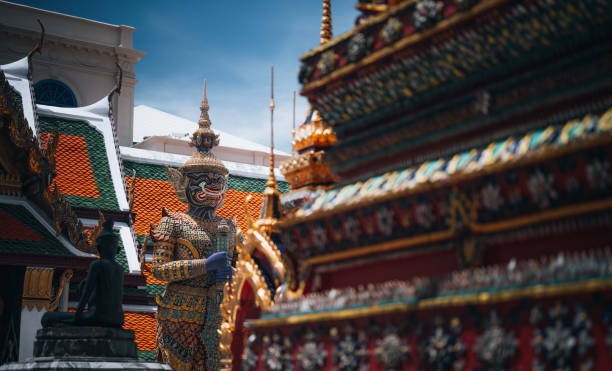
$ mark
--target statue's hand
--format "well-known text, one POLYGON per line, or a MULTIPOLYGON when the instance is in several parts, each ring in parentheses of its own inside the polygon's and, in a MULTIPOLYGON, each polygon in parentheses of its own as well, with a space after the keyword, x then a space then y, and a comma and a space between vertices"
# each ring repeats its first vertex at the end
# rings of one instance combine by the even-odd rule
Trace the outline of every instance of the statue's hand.
POLYGON ((206 259, 206 271, 215 273, 215 280, 218 282, 227 282, 231 280, 233 273, 230 263, 230 255, 228 252, 222 251, 213 254, 206 259))
POLYGON ((216 271, 215 274, 215 281, 218 282, 230 282, 233 276, 233 271, 232 267, 228 264, 227 266, 223 268, 216 271))
POLYGON ((221 252, 217 252, 209 256, 206 260, 206 268, 207 272, 216 272, 224 268, 229 266, 229 256, 228 252, 222 251, 221 252))

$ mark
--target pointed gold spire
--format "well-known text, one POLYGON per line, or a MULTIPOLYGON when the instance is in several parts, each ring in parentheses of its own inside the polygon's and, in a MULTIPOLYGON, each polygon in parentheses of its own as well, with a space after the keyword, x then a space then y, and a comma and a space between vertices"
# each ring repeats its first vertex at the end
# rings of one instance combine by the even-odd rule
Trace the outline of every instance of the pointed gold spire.
POLYGON ((207 86, 207 82, 208 81, 204 80, 203 95, 202 102, 200 107, 201 113, 198 123, 199 127, 202 128, 210 128, 211 124, 208 112, 210 107, 209 106, 207 98, 207 91, 206 93, 207 86))
POLYGON ((208 112, 210 107, 209 106, 207 98, 206 86, 207 84, 205 79, 204 81, 203 96, 201 106, 200 105, 201 114, 198 123, 198 129, 193 134, 191 140, 190 145, 196 147, 199 152, 210 152, 213 147, 219 144, 219 136, 212 131, 211 127, 211 123, 208 112))
POLYGON ((256 224, 269 234, 273 231, 273 226, 281 215, 280 195, 274 173, 274 124, 273 115, 275 106, 274 101, 274 80, 273 65, 271 68, 271 78, 270 123, 270 147, 269 170, 269 175, 264 192, 264 203, 261 217, 256 224))
POLYGON ((321 35, 320 41, 320 45, 324 44, 332 39, 332 29, 331 6, 331 0, 323 0, 323 12, 322 19, 320 37, 321 35))
POLYGON ((267 186, 276 188, 277 184, 276 183, 274 172, 274 136, 274 122, 273 117, 275 105, 274 102, 274 73, 273 66, 271 66, 271 89, 270 112, 271 113, 270 120, 270 144, 269 167, 269 177, 267 182, 267 186))
POLYGON ((211 128, 211 122, 208 113, 209 108, 206 91, 206 79, 204 85, 202 102, 200 107, 201 113, 198 123, 198 129, 191 135, 190 145, 198 149, 179 169, 183 174, 191 172, 201 172, 210 171, 221 174, 228 174, 228 170, 222 162, 218 160, 212 152, 212 147, 219 145, 219 135, 214 132, 211 128))
POLYGON ((295 136, 296 132, 295 123, 295 118, 296 98, 296 92, 294 89, 293 93, 293 97, 292 124, 292 157, 295 157, 295 136))
MULTIPOLYGON (((324 161, 324 156, 326 149, 334 145, 336 141, 336 137, 331 127, 323 122, 317 110, 310 105, 305 119, 296 130, 295 125, 295 91, 294 94, 294 117, 292 151, 292 157, 280 165, 280 171, 289 183, 291 192, 306 187, 311 189, 323 187, 328 187, 337 181, 324 161)), ((321 45, 329 42, 332 38, 331 0, 323 0, 323 13, 321 25, 321 45)))

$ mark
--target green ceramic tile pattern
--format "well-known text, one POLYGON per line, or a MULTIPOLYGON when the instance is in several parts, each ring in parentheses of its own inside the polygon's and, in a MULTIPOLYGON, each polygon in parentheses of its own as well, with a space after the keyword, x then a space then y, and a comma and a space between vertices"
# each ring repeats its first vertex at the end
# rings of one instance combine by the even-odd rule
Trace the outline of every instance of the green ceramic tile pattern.
MULTIPOLYGON (((45 228, 24 206, 8 204, 0 204, 0 210, 17 220, 43 237, 43 239, 39 241, 4 239, 0 239, 0 253, 32 254, 55 255, 72 256, 73 254, 65 247, 60 243, 58 239, 45 228)), ((9 226, 3 226, 4 229, 9 226)))
MULTIPOLYGON (((240 176, 236 176, 230 175, 228 182, 228 188, 231 189, 250 192, 263 193, 266 187, 266 179, 259 179, 240 176)), ((282 194, 288 192, 289 188, 288 182, 280 181, 279 180, 278 185, 279 190, 282 194)))
MULTIPOLYGON (((160 165, 141 164, 139 163, 128 161, 124 161, 124 167, 127 176, 131 176, 133 170, 136 170, 136 175, 138 178, 142 178, 166 181, 168 180, 166 172, 164 167, 160 165)), ((228 181, 228 189, 259 193, 263 193, 266 186, 266 179, 261 179, 230 175, 228 181)), ((278 188, 281 193, 285 193, 289 191, 289 184, 284 181, 278 181, 278 188)))
POLYGON ((150 361, 156 361, 156 351, 153 350, 149 351, 138 350, 137 352, 138 358, 143 360, 150 361))
POLYGON ((155 180, 168 181, 168 178, 164 166, 160 165, 143 164, 135 162, 129 161, 123 161, 126 176, 131 177, 135 169, 137 178, 151 179, 155 180))
POLYGON ((21 94, 18 91, 11 87, 15 95, 15 100, 18 105, 19 106, 22 111, 23 109, 23 103, 21 94))
POLYGON ((148 294, 154 297, 157 294, 162 294, 165 288, 165 285, 161 284, 146 284, 146 290, 148 294))
POLYGON ((129 267, 126 256, 125 250, 123 245, 122 240, 118 233, 114 233, 118 236, 119 251, 118 253, 115 257, 115 261, 123 268, 124 272, 129 273, 129 267))
POLYGON ((119 207, 111 176, 109 161, 106 152, 103 135, 84 121, 66 119, 41 116, 39 119, 40 129, 42 133, 53 133, 57 130, 59 134, 78 136, 86 138, 88 157, 94 176, 95 181, 100 195, 98 198, 65 195, 71 206, 79 207, 96 208, 108 210, 119 210, 119 207))

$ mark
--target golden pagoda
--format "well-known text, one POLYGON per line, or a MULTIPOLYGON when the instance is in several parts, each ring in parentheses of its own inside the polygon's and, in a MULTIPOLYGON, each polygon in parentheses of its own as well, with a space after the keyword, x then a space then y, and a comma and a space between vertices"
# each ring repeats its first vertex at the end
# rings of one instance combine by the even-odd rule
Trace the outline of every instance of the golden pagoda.
MULTIPOLYGON (((324 159, 325 150, 335 144, 336 138, 332 128, 323 121, 318 111, 309 106, 305 120, 294 133, 293 148, 293 153, 298 152, 298 156, 290 158, 280 166, 280 170, 290 185, 292 191, 307 187, 311 189, 325 187, 334 183, 335 179, 329 167, 325 164, 324 159)), ((320 40, 321 46, 332 39, 331 10, 330 0, 323 0, 323 14, 321 27, 320 40)))

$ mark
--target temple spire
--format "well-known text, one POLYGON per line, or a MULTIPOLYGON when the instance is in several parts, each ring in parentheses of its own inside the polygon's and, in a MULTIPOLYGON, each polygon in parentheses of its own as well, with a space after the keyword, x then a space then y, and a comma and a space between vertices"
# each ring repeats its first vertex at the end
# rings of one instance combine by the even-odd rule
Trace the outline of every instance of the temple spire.
POLYGON ((331 6, 331 0, 323 0, 323 10, 321 28, 320 37, 321 35, 320 41, 320 45, 324 44, 332 39, 332 29, 331 6))

